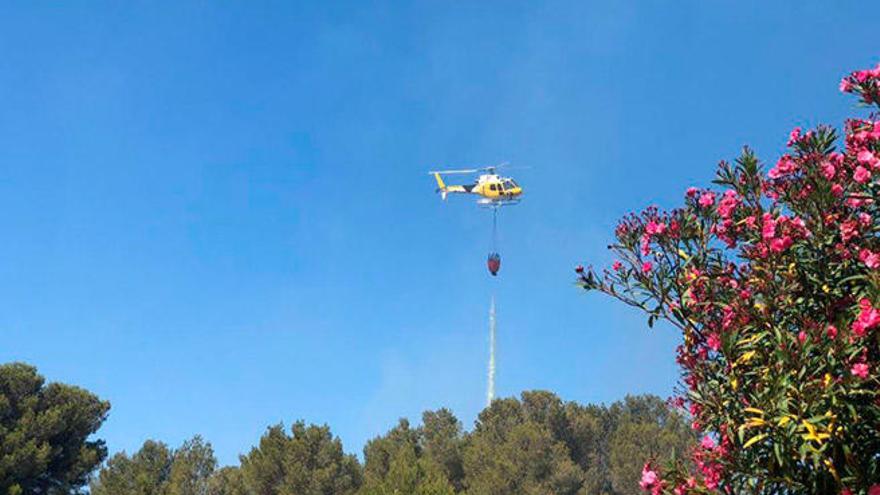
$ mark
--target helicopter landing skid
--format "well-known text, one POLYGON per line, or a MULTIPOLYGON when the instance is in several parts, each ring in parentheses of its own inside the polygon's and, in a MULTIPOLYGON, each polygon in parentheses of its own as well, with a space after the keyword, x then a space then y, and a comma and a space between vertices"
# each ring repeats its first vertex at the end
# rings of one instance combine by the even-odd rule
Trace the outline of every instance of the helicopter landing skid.
POLYGON ((484 198, 477 201, 478 206, 485 208, 496 209, 500 207, 516 205, 520 202, 520 198, 514 199, 490 199, 484 198))

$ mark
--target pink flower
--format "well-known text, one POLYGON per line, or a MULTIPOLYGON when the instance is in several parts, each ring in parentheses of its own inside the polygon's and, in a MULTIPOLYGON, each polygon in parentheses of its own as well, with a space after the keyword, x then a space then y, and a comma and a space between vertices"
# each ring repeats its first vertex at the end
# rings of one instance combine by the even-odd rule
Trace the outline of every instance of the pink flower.
POLYGON ((686 484, 675 489, 679 490, 675 495, 687 495, 692 489, 696 488, 697 484, 695 477, 690 477, 686 480, 686 484))
POLYGON ((642 264, 642 273, 647 274, 651 272, 653 268, 653 264, 649 261, 647 261, 642 264))
POLYGON ((768 176, 772 179, 777 179, 786 175, 790 174, 796 170, 797 165, 789 155, 783 155, 779 160, 774 168, 773 168, 768 172, 768 176))
POLYGON ((853 175, 854 180, 859 183, 864 183, 871 179, 871 174, 869 170, 861 166, 858 166, 855 171, 853 175))
POLYGON ((702 438, 700 445, 703 449, 707 450, 711 450, 715 448, 715 443, 713 439, 709 436, 707 435, 702 438))
POLYGON ((840 495, 852 495, 852 491, 851 490, 847 488, 843 488, 840 493, 840 495))
POLYGON ((836 183, 832 185, 831 190, 832 194, 837 197, 838 197, 842 196, 843 192, 843 187, 839 184, 836 183))
POLYGON ((791 146, 799 140, 801 136, 801 129, 800 127, 796 127, 791 131, 788 142, 787 141, 787 146, 791 146))
POLYGON ((658 482, 659 478, 656 472, 651 469, 650 464, 645 464, 643 468, 641 482, 640 480, 639 486, 644 490, 649 490, 655 486, 658 482))
POLYGON ((710 490, 715 490, 718 486, 721 480, 722 474, 722 467, 719 463, 713 462, 698 462, 698 466, 703 475, 706 487, 710 490))
POLYGON ((836 173, 836 169, 832 163, 828 161, 822 162, 821 168, 823 176, 825 179, 829 180, 833 179, 836 173))
POLYGON ((789 248, 793 243, 793 239, 789 236, 783 236, 785 237, 773 239, 770 243, 770 250, 777 253, 782 252, 789 248))
POLYGON ((699 190, 698 188, 694 187, 689 187, 686 191, 686 196, 690 198, 694 197, 698 194, 699 190))
POLYGON ((776 234, 776 222, 770 213, 765 213, 762 217, 762 236, 764 240, 768 240, 774 238, 776 234))
POLYGON ((650 236, 646 233, 641 237, 640 242, 640 251, 643 256, 647 256, 650 252, 650 236))
POLYGON ((667 227, 666 223, 650 221, 646 224, 645 232, 650 235, 662 235, 666 231, 667 227))
POLYGON ((615 260, 612 265, 612 269, 616 271, 620 271, 621 270, 623 266, 621 262, 619 260, 615 260))
POLYGON ((710 207, 714 204, 715 200, 715 194, 712 192, 704 192, 700 197, 698 201, 700 206, 706 208, 710 207))
POLYGON ((804 344, 806 342, 807 338, 807 335, 803 330, 798 333, 797 337, 800 344, 804 344))
POLYGON ((859 260, 865 264, 868 268, 873 269, 880 267, 880 253, 874 253, 868 249, 864 248, 859 251, 859 260))
POLYGON ((866 298, 864 298, 859 301, 860 312, 857 318, 852 324, 853 333, 858 337, 864 337, 867 333, 867 331, 877 326, 880 322, 880 311, 873 307, 871 302, 866 298))
POLYGON ((868 377, 869 371, 869 366, 865 363, 857 363, 852 366, 851 370, 851 374, 860 378, 864 379, 868 377))
POLYGON ((861 199, 853 197, 846 200, 846 205, 852 208, 858 208, 863 205, 871 204, 874 201, 871 199, 861 199))
POLYGON ((877 167, 876 163, 878 160, 873 153, 869 150, 863 150, 858 153, 857 157, 857 161, 870 167, 877 167))
POLYGON ((880 495, 880 484, 875 484, 870 487, 868 491, 868 495, 880 495))
POLYGON ((855 237, 858 233, 858 225, 855 220, 847 220, 841 224, 840 229, 842 241, 845 243, 855 237))
POLYGON ((727 219, 732 216, 733 212, 740 202, 738 195, 735 190, 726 190, 719 204, 718 210, 719 214, 722 218, 727 219))
POLYGON ((828 325, 826 329, 827 336, 833 341, 836 337, 838 333, 838 329, 833 325, 828 325))
POLYGON ((711 349, 716 352, 720 349, 721 343, 718 333, 712 333, 707 337, 706 341, 706 345, 711 349))
POLYGON ((796 232, 806 237, 810 237, 811 235, 810 231, 807 229, 806 224, 802 218, 798 217, 794 217, 791 221, 791 224, 796 232))

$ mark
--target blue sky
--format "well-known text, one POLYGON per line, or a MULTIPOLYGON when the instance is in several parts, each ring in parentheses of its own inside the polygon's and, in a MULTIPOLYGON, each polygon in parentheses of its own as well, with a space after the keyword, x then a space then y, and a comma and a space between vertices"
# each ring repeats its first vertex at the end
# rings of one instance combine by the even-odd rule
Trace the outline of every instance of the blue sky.
POLYGON ((351 453, 404 416, 416 419, 422 410, 448 406, 469 426, 484 403, 487 348, 487 311, 491 293, 498 297, 499 342, 498 393, 505 396, 536 388, 553 390, 569 401, 610 402, 630 393, 670 394, 677 375, 673 357, 676 335, 666 326, 649 331, 642 316, 606 298, 574 289, 572 267, 580 261, 607 262, 605 246, 620 215, 653 203, 674 207, 687 186, 709 182, 718 159, 733 158, 744 143, 752 144, 766 161, 775 161, 794 125, 837 124, 854 111, 854 101, 836 92, 844 72, 878 63, 878 13, 861 2, 687 2, 309 2, 143 2, 7 3, 0 7, 0 225, 0 304, 1 360, 33 362, 47 378, 85 386, 113 404, 102 434, 112 451, 135 449, 148 437, 176 444, 198 432, 212 442, 222 463, 234 463, 270 424, 300 419, 329 424, 351 453), (425 170, 506 161, 531 168, 515 173, 528 197, 499 217, 503 271, 493 281, 485 270, 491 217, 464 197, 441 203, 425 170))

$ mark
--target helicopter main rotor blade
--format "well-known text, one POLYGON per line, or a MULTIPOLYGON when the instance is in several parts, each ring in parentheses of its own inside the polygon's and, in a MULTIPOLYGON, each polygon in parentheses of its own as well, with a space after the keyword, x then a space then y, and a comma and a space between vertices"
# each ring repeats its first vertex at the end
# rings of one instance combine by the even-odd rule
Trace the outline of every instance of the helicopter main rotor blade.
POLYGON ((509 161, 505 161, 494 165, 481 168, 492 173, 493 173, 499 170, 514 170, 529 169, 532 167, 526 166, 511 166, 509 161))
POLYGON ((487 169, 497 169, 512 170, 516 170, 531 169, 531 166, 527 166, 517 165, 511 166, 509 161, 505 161, 493 166, 485 167, 487 169))
POLYGON ((444 174, 469 174, 487 171, 493 172, 499 169, 512 170, 532 168, 527 166, 510 166, 510 161, 505 161, 496 165, 467 169, 443 170, 431 171, 427 173, 434 175, 435 173, 444 174))
POLYGON ((469 174, 478 172, 483 169, 463 169, 461 170, 447 170, 429 171, 428 173, 432 175, 435 174, 469 174))

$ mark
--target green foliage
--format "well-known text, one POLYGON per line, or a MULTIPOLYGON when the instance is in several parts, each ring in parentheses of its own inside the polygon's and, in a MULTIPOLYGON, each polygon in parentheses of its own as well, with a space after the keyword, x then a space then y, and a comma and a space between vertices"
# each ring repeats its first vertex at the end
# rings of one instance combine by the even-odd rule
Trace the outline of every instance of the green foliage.
POLYGON ((466 493, 475 495, 492 494, 539 493, 568 494, 628 494, 637 488, 644 455, 651 453, 674 459, 695 439, 681 416, 669 410, 661 400, 652 396, 631 397, 608 408, 565 403, 549 392, 524 392, 520 400, 512 399, 497 400, 480 415, 473 433, 469 436, 465 453, 466 493))
POLYGON ((693 443, 694 437, 681 415, 669 409, 663 401, 653 396, 630 397, 609 407, 565 403, 551 392, 535 391, 523 393, 520 399, 511 398, 497 400, 481 413, 472 432, 464 434, 460 422, 446 409, 424 412, 422 425, 413 429, 405 418, 386 434, 370 441, 365 448, 365 484, 359 495, 424 494, 510 495, 529 494, 588 494, 623 495, 637 491, 644 457, 648 455, 677 460, 693 443))
POLYGON ((0 491, 11 495, 24 494, 60 494, 75 493, 87 483, 90 473, 105 459, 107 452, 103 440, 87 440, 102 424, 110 407, 107 403, 81 388, 55 383, 46 384, 34 367, 18 363, 0 365, 0 491))
POLYGON ((208 495, 250 495, 246 489, 240 468, 229 466, 217 470, 210 479, 208 485, 208 495))
POLYGON ((419 432, 410 427, 408 420, 401 419, 398 425, 389 431, 386 435, 374 439, 368 442, 364 449, 365 462, 364 473, 365 480, 368 484, 379 483, 387 477, 391 469, 391 464, 401 451, 413 450, 414 458, 420 457, 419 432))
POLYGON ((551 432, 540 424, 520 419, 511 421, 491 414, 482 414, 465 455, 465 466, 467 493, 475 495, 528 494, 556 493, 561 495, 577 493, 584 480, 583 472, 571 460, 563 443, 554 438, 551 432), (507 424, 503 428, 491 423, 496 422, 507 424))
POLYGON ((211 445, 203 441, 201 437, 197 436, 186 442, 175 452, 170 470, 168 495, 208 495, 209 480, 215 469, 217 464, 211 445))
POLYGON ((659 398, 647 396, 645 397, 628 397, 621 403, 614 404, 609 412, 614 416, 617 427, 611 436, 609 446, 610 480, 615 493, 623 495, 635 495, 641 492, 636 481, 640 478, 645 458, 654 459, 663 462, 670 462, 686 456, 691 445, 693 437, 688 426, 659 398))
MULTIPOLYGON (((691 411, 694 427, 706 434, 689 465, 645 466, 642 486, 653 493, 754 493, 759 494, 880 493, 880 232, 880 122, 875 114, 868 119, 848 119, 841 144, 836 131, 823 125, 804 133, 799 127, 790 132, 787 150, 765 174, 755 154, 747 147, 734 163, 721 162, 714 184, 722 190, 689 188, 682 207, 664 212, 655 207, 624 218, 615 231, 616 242, 609 247, 618 258, 611 268, 598 272, 577 267, 581 287, 601 291, 645 312, 650 326, 662 319, 683 334, 676 361, 681 365, 683 388, 679 403, 691 411)), ((854 72, 842 80, 840 90, 857 94, 863 103, 880 105, 880 67, 854 72)))
MULTIPOLYGON (((524 392, 520 399, 499 399, 481 413, 472 432, 464 432, 460 421, 447 409, 424 412, 421 425, 413 429, 405 418, 385 435, 373 439, 364 447, 365 462, 363 468, 354 456, 345 454, 338 438, 333 437, 328 427, 295 423, 288 434, 282 425, 271 426, 247 455, 240 456, 241 466, 218 469, 212 446, 197 435, 174 450, 161 442, 147 440, 135 454, 118 453, 108 460, 90 484, 91 495, 410 495, 629 494, 639 476, 637 461, 645 456, 671 456, 673 446, 684 446, 693 440, 682 419, 656 397, 632 397, 609 408, 565 403, 550 392, 524 392)), ((31 480, 41 480, 61 463, 50 465, 46 459, 77 459, 73 479, 86 480, 98 462, 106 454, 90 451, 104 444, 80 441, 75 455, 65 454, 62 446, 76 445, 62 426, 83 434, 96 428, 108 407, 80 389, 55 385, 45 386, 32 368, 22 365, 0 366, 0 403, 6 413, 4 428, 4 474, 9 480, 9 459, 26 459, 35 451, 42 452, 41 464, 17 465, 33 470, 13 483, 7 482, 4 493, 11 495, 36 494, 56 495, 76 493, 85 481, 41 487, 31 480), (58 426, 52 443, 24 442, 11 434, 18 413, 20 431, 34 431, 35 423, 58 426)))
POLYGON ((424 457, 420 458, 417 452, 417 446, 410 444, 405 444, 394 450, 389 460, 388 470, 381 478, 373 477, 368 478, 363 488, 359 493, 363 495, 452 495, 455 491, 439 465, 424 457))
POLYGON ((365 484, 361 494, 367 495, 417 494, 424 495, 437 495, 454 494, 462 482, 461 449, 463 440, 461 425, 448 410, 442 409, 435 412, 426 412, 423 416, 423 426, 417 429, 410 428, 409 422, 403 418, 387 435, 370 440, 364 450, 365 458, 365 484))
POLYGON ((172 453, 166 445, 162 443, 149 440, 143 444, 142 448, 131 457, 124 453, 118 453, 109 459, 106 466, 100 470, 97 480, 92 484, 91 491, 92 495, 164 495, 167 490, 167 485, 172 459, 172 453))
POLYGON ((435 465, 449 482, 456 492, 461 491, 464 481, 463 457, 464 435, 461 423, 448 409, 440 409, 436 411, 427 411, 423 413, 422 424, 419 430, 420 436, 420 443, 425 457, 435 465))
POLYGON ((197 436, 187 441, 178 450, 171 450, 164 443, 147 440, 141 449, 130 457, 123 452, 113 456, 99 473, 98 477, 91 487, 91 495, 210 495, 209 482, 216 466, 216 460, 211 445, 197 436))
POLYGON ((564 407, 558 398, 546 392, 527 392, 522 395, 522 401, 511 399, 496 400, 480 414, 466 450, 464 463, 466 476, 467 492, 475 495, 506 494, 511 493, 536 494, 541 493, 576 494, 584 482, 584 471, 572 461, 565 443, 564 407))
POLYGON ((247 455, 241 457, 241 470, 245 485, 250 492, 261 495, 344 495, 353 493, 360 487, 362 476, 356 457, 344 454, 340 440, 332 436, 327 426, 306 425, 301 421, 293 425, 290 436, 286 434, 282 425, 271 426, 255 448, 247 455))

